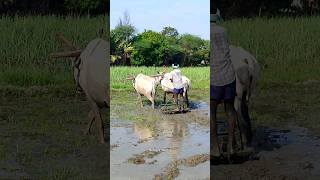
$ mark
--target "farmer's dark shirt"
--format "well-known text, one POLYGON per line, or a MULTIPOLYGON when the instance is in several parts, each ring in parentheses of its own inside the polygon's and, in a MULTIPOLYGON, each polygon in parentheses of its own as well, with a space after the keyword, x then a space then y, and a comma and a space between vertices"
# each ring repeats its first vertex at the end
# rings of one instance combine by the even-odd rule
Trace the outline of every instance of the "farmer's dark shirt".
POLYGON ((231 60, 230 53, 229 45, 227 35, 225 29, 212 23, 211 24, 211 32, 210 36, 211 42, 211 50, 212 54, 210 58, 211 58, 211 64, 210 62, 211 70, 211 75, 210 80, 211 78, 210 84, 216 86, 223 86, 232 83, 235 79, 235 74, 231 60))

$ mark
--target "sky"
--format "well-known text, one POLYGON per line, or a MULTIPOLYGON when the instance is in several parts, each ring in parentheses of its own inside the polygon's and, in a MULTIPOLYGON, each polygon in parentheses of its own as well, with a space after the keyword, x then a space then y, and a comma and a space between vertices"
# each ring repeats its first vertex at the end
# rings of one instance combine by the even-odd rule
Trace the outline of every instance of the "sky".
POLYGON ((210 17, 210 4, 209 0, 110 0, 110 25, 112 30, 116 26, 120 18, 122 18, 125 11, 129 14, 131 23, 136 27, 138 33, 143 32, 145 29, 160 32, 164 27, 169 26, 176 28, 180 34, 188 33, 209 40, 210 38, 210 27, 209 23, 210 17))

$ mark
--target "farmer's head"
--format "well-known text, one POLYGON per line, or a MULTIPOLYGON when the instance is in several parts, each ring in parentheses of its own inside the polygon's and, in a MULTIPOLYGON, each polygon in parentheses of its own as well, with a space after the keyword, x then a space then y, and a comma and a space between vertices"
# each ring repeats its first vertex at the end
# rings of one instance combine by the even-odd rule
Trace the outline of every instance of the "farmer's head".
POLYGON ((174 69, 178 69, 179 68, 179 64, 174 63, 173 65, 172 63, 172 68, 174 69))
POLYGON ((210 23, 216 24, 217 23, 221 20, 220 9, 219 11, 220 5, 219 7, 220 1, 216 1, 215 3, 210 3, 210 23))

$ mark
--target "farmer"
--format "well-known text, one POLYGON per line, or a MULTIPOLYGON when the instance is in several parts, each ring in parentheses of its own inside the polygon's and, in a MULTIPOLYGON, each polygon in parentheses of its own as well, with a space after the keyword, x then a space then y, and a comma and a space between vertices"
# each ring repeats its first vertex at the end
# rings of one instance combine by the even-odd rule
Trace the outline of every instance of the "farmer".
POLYGON ((217 138, 217 132, 216 119, 217 107, 219 103, 223 102, 225 107, 225 111, 227 118, 229 128, 228 137, 228 144, 227 148, 229 153, 234 153, 233 145, 234 143, 234 132, 235 128, 236 112, 234 108, 234 103, 236 92, 236 87, 235 74, 232 63, 230 57, 230 52, 228 40, 226 30, 216 24, 220 17, 217 12, 217 8, 213 8, 211 12, 210 19, 210 24, 211 32, 210 36, 211 42, 211 49, 212 55, 210 56, 211 60, 210 91, 210 103, 211 111, 210 117, 212 118, 211 125, 212 138, 211 139, 211 153, 213 158, 221 156, 220 150, 217 138))
POLYGON ((178 94, 183 93, 183 89, 182 74, 180 69, 179 68, 179 64, 172 64, 172 66, 173 70, 170 72, 171 76, 171 79, 174 87, 173 92, 173 93, 178 94))
MULTIPOLYGON (((173 70, 170 72, 168 76, 171 81, 173 86, 173 91, 172 89, 174 99, 177 106, 178 106, 179 103, 178 104, 179 95, 181 95, 182 96, 184 89, 182 78, 182 74, 180 69, 179 68, 179 64, 172 64, 172 66, 173 70)), ((181 110, 180 107, 176 107, 178 108, 175 110, 179 111, 181 110)))

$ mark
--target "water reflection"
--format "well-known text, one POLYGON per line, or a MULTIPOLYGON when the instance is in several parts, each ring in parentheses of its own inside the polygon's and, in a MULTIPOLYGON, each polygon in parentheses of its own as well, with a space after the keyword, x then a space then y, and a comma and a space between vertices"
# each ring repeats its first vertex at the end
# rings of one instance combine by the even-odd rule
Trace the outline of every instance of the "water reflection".
POLYGON ((168 141, 169 147, 168 153, 169 153, 172 160, 177 160, 182 148, 184 138, 189 135, 189 131, 188 126, 186 122, 180 119, 178 120, 164 120, 156 122, 150 123, 144 123, 138 122, 134 123, 133 130, 135 135, 142 141, 156 136, 156 135, 160 135, 161 136, 166 137, 167 141, 168 141))

